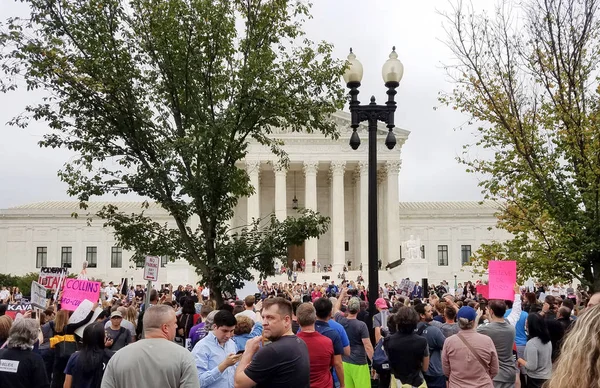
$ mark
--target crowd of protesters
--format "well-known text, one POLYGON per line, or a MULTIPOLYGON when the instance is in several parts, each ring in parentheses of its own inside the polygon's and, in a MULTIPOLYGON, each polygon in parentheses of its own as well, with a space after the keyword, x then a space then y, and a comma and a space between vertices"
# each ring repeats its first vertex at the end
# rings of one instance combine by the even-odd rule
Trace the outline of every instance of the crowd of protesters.
POLYGON ((351 281, 321 283, 260 283, 256 294, 239 299, 231 295, 223 295, 224 304, 217 306, 209 289, 190 285, 149 291, 149 306, 144 305, 147 290, 140 286, 124 289, 110 283, 103 288, 100 301, 80 322, 69 322, 71 312, 61 309, 60 298, 33 318, 30 310, 14 319, 4 314, 8 303, 19 303, 23 298, 18 289, 3 287, 0 297, 0 387, 113 388, 140 386, 181 387, 358 387, 456 387, 535 388, 599 387, 598 355, 600 351, 600 293, 589 295, 583 290, 561 285, 525 287, 515 286, 513 300, 487 300, 477 293, 477 283, 469 282, 452 290, 445 281, 425 289, 417 282, 409 295, 395 283, 382 285, 375 301, 376 311, 368 312, 369 296, 364 283, 351 281), (99 305, 102 313, 93 314, 99 305), (85 326, 81 336, 75 333, 85 326))

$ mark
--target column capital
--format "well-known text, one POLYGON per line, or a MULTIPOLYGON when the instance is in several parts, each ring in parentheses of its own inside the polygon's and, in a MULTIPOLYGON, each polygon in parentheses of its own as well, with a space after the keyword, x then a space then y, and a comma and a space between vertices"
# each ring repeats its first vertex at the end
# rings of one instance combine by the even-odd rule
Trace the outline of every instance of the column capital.
POLYGON ((303 164, 303 171, 305 175, 316 175, 318 170, 319 165, 319 161, 305 161, 303 164))
POLYGON ((249 174, 254 173, 258 173, 260 176, 261 161, 257 160, 252 160, 254 161, 246 161, 246 169, 248 173, 249 174))
POLYGON ((288 168, 287 168, 286 164, 279 161, 275 162, 273 162, 273 168, 276 175, 286 175, 287 173, 288 168))
POLYGON ((378 167, 377 174, 377 179, 378 183, 381 183, 385 181, 387 177, 387 171, 383 169, 379 168, 378 167))
POLYGON ((356 171, 361 175, 365 175, 365 177, 368 173, 368 162, 366 161, 359 161, 358 164, 356 171))
POLYGON ((398 174, 400 170, 402 164, 402 160, 389 160, 385 162, 386 169, 388 174, 398 174))
POLYGON ((344 161, 331 161, 330 168, 331 174, 334 175, 341 175, 343 174, 345 170, 346 162, 344 161))

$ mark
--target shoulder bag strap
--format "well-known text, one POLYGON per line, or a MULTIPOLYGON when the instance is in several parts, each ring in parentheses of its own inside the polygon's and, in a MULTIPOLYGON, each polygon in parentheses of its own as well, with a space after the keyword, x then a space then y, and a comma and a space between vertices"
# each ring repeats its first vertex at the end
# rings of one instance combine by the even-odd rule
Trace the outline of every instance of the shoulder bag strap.
POLYGON ((457 334, 458 337, 465 345, 470 351, 477 359, 488 375, 489 377, 489 369, 485 362, 484 361, 471 345, 465 339, 460 333, 457 334))

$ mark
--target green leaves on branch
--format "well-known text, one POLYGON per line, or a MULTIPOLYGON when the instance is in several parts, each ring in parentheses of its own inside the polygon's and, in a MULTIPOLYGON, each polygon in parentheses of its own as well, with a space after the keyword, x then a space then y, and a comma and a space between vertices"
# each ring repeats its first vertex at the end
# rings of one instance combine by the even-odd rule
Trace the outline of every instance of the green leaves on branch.
POLYGON ((58 175, 69 185, 68 193, 83 202, 100 195, 134 193, 160 204, 174 220, 171 231, 144 216, 120 215, 115 208, 100 212, 115 229, 118 238, 140 254, 174 252, 194 265, 211 288, 228 287, 229 278, 238 276, 237 271, 227 279, 214 270, 221 261, 237 261, 237 250, 231 251, 231 256, 218 256, 225 222, 231 218, 238 199, 253 192, 246 172, 238 167, 247 154, 249 142, 254 140, 285 160, 281 142, 272 135, 275 128, 294 131, 319 132, 334 138, 338 136, 330 115, 343 106, 344 94, 340 81, 345 63, 332 57, 332 46, 326 42, 315 43, 307 39, 302 29, 304 19, 310 17, 308 3, 289 0, 258 1, 226 0, 131 0, 91 0, 75 2, 47 0, 25 0, 31 11, 29 19, 10 18, 0 26, 0 69, 4 75, 0 80, 0 91, 10 91, 24 84, 29 89, 43 89, 47 94, 41 103, 27 106, 24 113, 14 118, 11 123, 24 128, 32 119, 47 122, 49 129, 40 146, 69 148, 77 154, 58 175), (193 231, 186 226, 191 216, 197 217, 200 227, 193 231), (144 238, 134 239, 135 233, 142 233, 144 238))
POLYGON ((483 246, 478 258, 484 263, 491 258, 517 259, 521 278, 533 277, 546 281, 567 281, 577 279, 596 290, 600 290, 600 90, 596 68, 600 60, 600 14, 598 0, 537 1, 529 0, 524 2, 499 2, 492 16, 478 12, 458 2, 451 13, 446 14, 447 44, 457 60, 445 67, 455 83, 452 92, 441 94, 440 102, 470 115, 470 121, 477 125, 476 139, 459 159, 469 171, 477 174, 486 199, 494 199, 503 204, 500 210, 498 225, 512 234, 515 239, 502 244, 496 243, 483 246))

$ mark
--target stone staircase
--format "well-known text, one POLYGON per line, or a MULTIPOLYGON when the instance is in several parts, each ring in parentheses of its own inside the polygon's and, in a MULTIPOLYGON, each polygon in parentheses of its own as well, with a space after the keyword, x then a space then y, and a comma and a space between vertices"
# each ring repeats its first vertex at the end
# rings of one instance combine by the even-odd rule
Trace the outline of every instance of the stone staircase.
MULTIPOLYGON (((338 285, 342 280, 337 278, 338 273, 330 272, 319 272, 312 273, 312 271, 306 272, 298 272, 297 283, 315 283, 320 284, 324 282, 323 276, 328 276, 331 278, 325 282, 330 283, 333 279, 338 285)), ((400 282, 400 278, 397 279, 388 271, 379 270, 379 284, 391 283, 395 280, 400 282)), ((286 274, 281 274, 267 278, 268 283, 279 282, 285 283, 289 282, 286 274)), ((352 280, 356 282, 356 280, 360 274, 360 271, 356 270, 357 271, 346 271, 346 280, 352 280)), ((368 275, 364 271, 362 275, 365 280, 365 286, 368 282, 368 275)))

